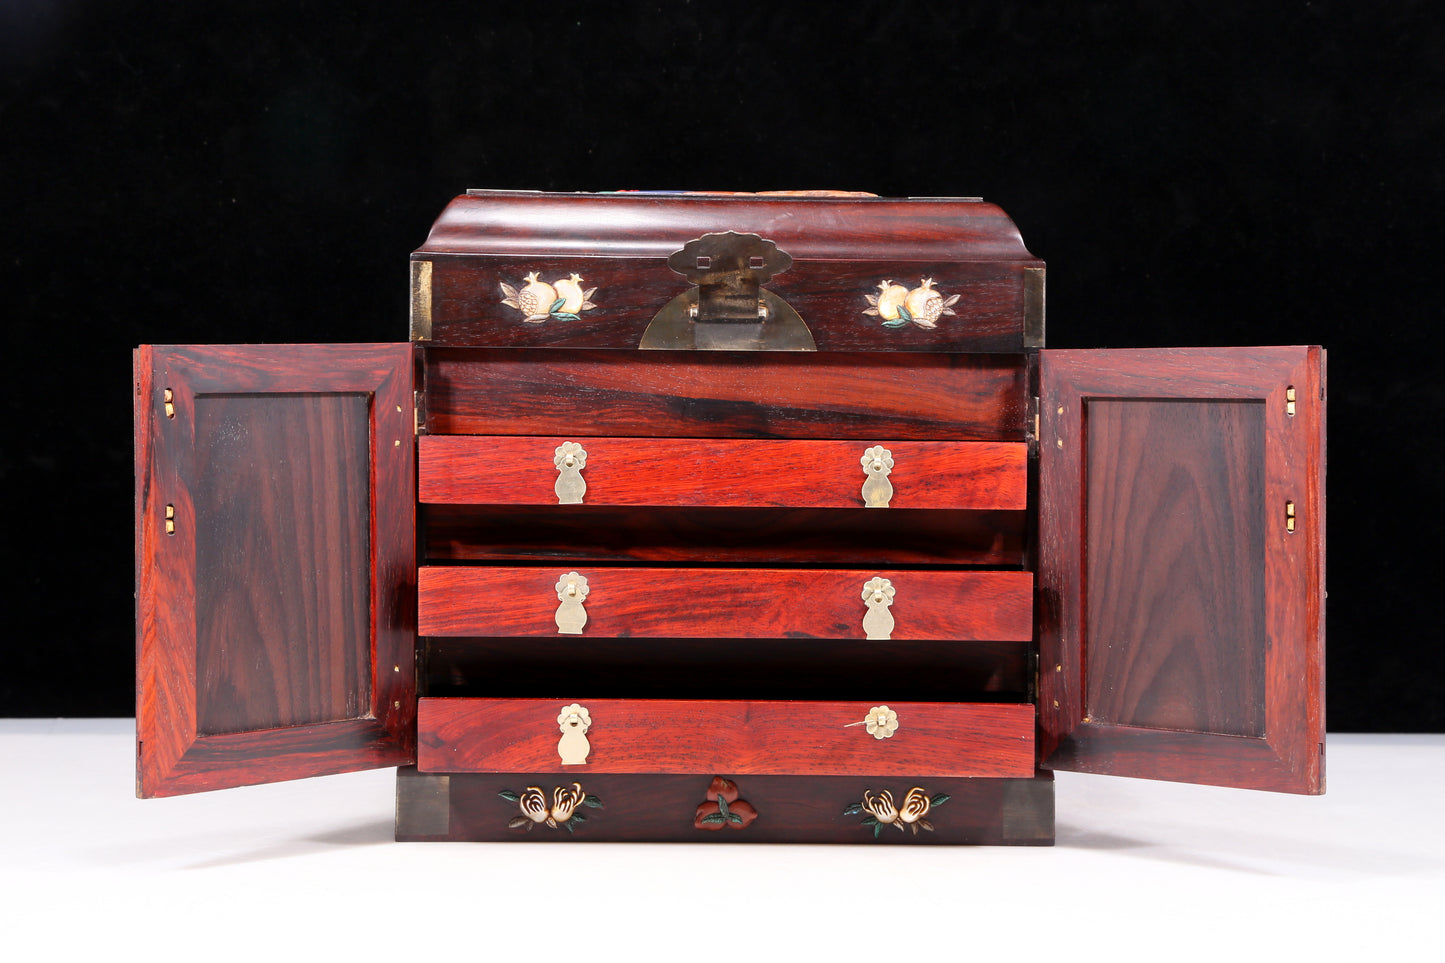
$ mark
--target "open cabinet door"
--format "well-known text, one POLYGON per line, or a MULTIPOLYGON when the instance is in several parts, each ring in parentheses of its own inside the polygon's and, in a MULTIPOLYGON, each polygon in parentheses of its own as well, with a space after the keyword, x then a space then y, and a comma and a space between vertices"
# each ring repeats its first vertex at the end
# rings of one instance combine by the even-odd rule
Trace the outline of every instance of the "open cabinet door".
POLYGON ((1290 347, 1159 350, 1044 350, 1041 357, 1039 576, 1040 637, 1039 762, 1045 768, 1301 793, 1323 792, 1324 368, 1321 348, 1290 347))
POLYGON ((135 355, 138 796, 162 796, 409 763, 414 760, 415 502, 412 348, 400 345, 141 346, 135 355))

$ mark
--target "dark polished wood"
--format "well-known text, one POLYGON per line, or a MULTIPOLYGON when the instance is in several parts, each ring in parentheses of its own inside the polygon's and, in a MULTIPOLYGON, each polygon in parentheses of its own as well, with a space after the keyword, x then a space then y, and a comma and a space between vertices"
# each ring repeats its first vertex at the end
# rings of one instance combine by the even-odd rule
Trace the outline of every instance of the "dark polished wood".
MULTIPOLYGON (((1001 260, 939 262, 861 259, 856 261, 795 261, 792 268, 769 282, 766 289, 784 300, 803 319, 819 352, 876 351, 907 353, 1020 352, 1024 347, 1025 269, 1038 263, 1001 260), (910 323, 886 326, 878 315, 865 314, 884 280, 916 289, 928 278, 943 298, 958 298, 930 329, 910 323)), ((690 282, 668 269, 664 259, 549 256, 541 257, 436 257, 431 260, 431 344, 439 346, 598 348, 637 348, 651 320, 667 303, 689 290, 690 282), (522 312, 506 304, 502 283, 521 289, 534 271, 548 284, 578 274, 584 287, 597 289, 590 301, 597 305, 571 318, 528 322, 522 312)))
POLYGON ((584 425, 590 434, 643 437, 846 438, 873 437, 920 441, 968 440, 1023 441, 1028 404, 1021 355, 932 355, 700 352, 430 349, 426 349, 425 405, 427 430, 434 434, 555 435, 575 432, 584 425))
POLYGON ((143 347, 136 352, 138 794, 166 795, 405 763, 414 758, 414 612, 409 591, 414 571, 414 451, 411 438, 411 348, 405 345, 143 347), (174 534, 166 534, 166 506, 174 511, 174 534))
POLYGON ((835 568, 855 564, 863 550, 870 561, 887 568, 945 564, 1014 568, 1024 567, 1022 543, 1026 514, 1013 511, 861 511, 832 509, 620 508, 594 505, 496 506, 422 505, 419 514, 426 562, 482 561, 574 563, 617 562, 667 562, 675 564, 806 564, 835 568))
POLYGON ((983 442, 913 442, 871 437, 857 441, 618 438, 574 434, 566 437, 450 436, 434 435, 418 438, 418 497, 424 503, 500 505, 557 505, 554 453, 565 441, 581 443, 586 452, 584 504, 622 506, 864 508, 862 452, 878 445, 890 450, 894 464, 888 479, 894 491, 888 510, 927 509, 1020 510, 1026 509, 1026 449, 1023 443, 983 442))
POLYGON ((1323 790, 1323 352, 1318 347, 1042 352, 1040 549, 1040 757, 1045 767, 1304 793, 1323 790), (1286 530, 1286 502, 1295 505, 1295 531, 1286 530), (1296 391, 1295 415, 1287 414, 1287 389, 1296 391))
POLYGON ((205 736, 353 718, 370 701, 369 542, 367 527, 350 523, 370 514, 368 395, 356 394, 206 394, 195 397, 195 434, 212 442, 197 447, 191 496, 196 526, 197 732, 205 736), (267 578, 236 578, 238 572, 267 573, 267 578))
POLYGON ((1034 773, 1034 708, 1026 704, 888 703, 897 714, 897 730, 890 738, 876 739, 861 723, 877 703, 568 699, 511 699, 424 698, 418 701, 418 768, 424 772, 535 772, 581 779, 592 773, 708 773, 821 775, 1023 777, 1034 773), (575 701, 589 710, 592 725, 585 736, 591 746, 585 766, 562 766, 558 750, 560 709, 575 701))
POLYGON ((550 775, 527 773, 437 775, 406 767, 399 770, 396 838, 401 841, 627 842, 808 843, 915 846, 924 845, 1051 845, 1054 841, 1054 786, 1051 772, 1028 778, 963 778, 773 776, 729 774, 739 793, 759 815, 743 830, 713 833, 695 828, 695 813, 711 782, 711 774, 629 776, 604 774, 550 775), (574 780, 602 803, 599 809, 583 808, 586 819, 570 831, 538 825, 530 831, 507 826, 520 808, 499 793, 518 793, 529 786, 542 787, 549 797, 557 786, 570 786, 574 780), (862 815, 845 813, 867 793, 890 792, 897 800, 916 785, 932 796, 949 795, 948 801, 929 809, 932 832, 901 831, 887 827, 875 834, 862 815))
POLYGON ((1263 580, 1264 526, 1250 523, 1265 504, 1264 404, 1254 401, 1155 399, 1091 399, 1086 406, 1084 585, 1092 587, 1085 615, 1085 695, 1088 714, 1095 723, 1263 738, 1264 734, 1265 597, 1263 580), (1239 639, 1238 645, 1207 644, 1222 633, 1239 639))
POLYGON ((596 568, 557 567, 427 566, 418 572, 418 625, 421 636, 557 637, 558 580, 573 570, 588 578, 587 621, 582 637, 863 639, 863 585, 877 575, 891 580, 897 593, 890 610, 896 623, 894 639, 1017 641, 1033 637, 1031 572, 885 570, 596 568))
POLYGON ((795 260, 849 261, 873 258, 904 261, 1019 260, 1033 261, 1011 219, 998 207, 990 203, 946 198, 804 197, 797 196, 618 193, 605 194, 474 191, 454 198, 437 219, 416 257, 436 255, 582 256, 666 258, 688 240, 709 233, 753 233, 775 242, 795 260))

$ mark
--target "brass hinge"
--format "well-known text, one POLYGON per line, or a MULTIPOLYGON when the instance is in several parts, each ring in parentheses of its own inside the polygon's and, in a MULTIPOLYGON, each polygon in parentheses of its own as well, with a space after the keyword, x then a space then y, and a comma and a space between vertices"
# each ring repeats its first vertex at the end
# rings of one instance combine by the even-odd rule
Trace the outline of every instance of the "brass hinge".
POLYGON ((423 392, 417 389, 414 393, 414 435, 419 435, 426 432, 425 415, 423 407, 423 392))

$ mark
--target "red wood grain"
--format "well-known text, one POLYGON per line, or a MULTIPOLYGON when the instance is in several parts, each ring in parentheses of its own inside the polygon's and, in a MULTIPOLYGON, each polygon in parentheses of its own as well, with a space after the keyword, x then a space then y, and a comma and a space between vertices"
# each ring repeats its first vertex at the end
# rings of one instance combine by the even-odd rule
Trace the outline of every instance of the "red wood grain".
POLYGON ((584 505, 840 508, 863 508, 861 489, 867 477, 860 464, 863 451, 877 444, 890 450, 895 464, 888 479, 895 491, 888 509, 984 509, 1023 510, 1026 506, 1026 449, 1023 443, 902 442, 889 439, 850 441, 781 441, 571 437, 433 436, 418 438, 418 498, 425 503, 556 505, 554 452, 565 440, 581 443, 586 452, 584 505))
POLYGON ((585 428, 594 435, 673 437, 835 438, 876 436, 921 441, 964 440, 1023 441, 1028 406, 1022 355, 934 355, 702 352, 427 349, 424 393, 427 431, 439 434, 557 435, 585 428))
POLYGON ((1033 638, 1031 572, 869 570, 703 569, 550 567, 528 568, 426 566, 418 571, 418 631, 423 636, 559 637, 554 615, 559 605, 555 587, 560 577, 576 569, 588 579, 585 637, 694 638, 864 638, 862 585, 876 575, 890 579, 897 593, 890 611, 897 623, 892 637, 900 640, 1015 641, 1033 638))
POLYGON ((1032 705, 888 702, 897 715, 899 727, 891 738, 876 739, 859 723, 877 703, 633 700, 425 699, 418 701, 418 768, 425 772, 527 772, 568 774, 575 779, 590 773, 696 773, 829 775, 1026 777, 1034 772, 1034 711, 1032 705), (588 708, 592 724, 586 735, 591 747, 585 766, 560 765, 558 711, 573 700, 588 708))
POLYGON ((136 352, 137 670, 138 794, 167 795, 406 763, 414 757, 415 624, 408 591, 415 564, 414 448, 411 442, 412 351, 409 345, 289 345, 265 346, 143 347, 136 352), (200 499, 194 493, 216 482, 214 448, 236 445, 265 461, 269 487, 260 493, 214 491, 200 499), (263 396, 258 424, 231 424, 219 436, 197 435, 197 406, 263 396), (308 554, 321 581, 311 586, 304 557, 279 576, 289 591, 277 594, 278 572, 269 566, 265 546, 272 538, 308 554), (334 395, 363 395, 369 400, 367 421, 360 433, 343 432, 335 406, 312 402, 334 395), (334 554, 363 558, 365 585, 340 591, 328 577, 357 577, 328 564, 334 554), (227 498, 291 499, 287 511, 228 513, 227 498), (360 477, 372 491, 340 498, 337 486, 360 477), (355 590, 361 594, 359 611, 350 613, 341 600, 355 590), (306 523, 304 532, 265 530, 288 521, 306 523), (175 507, 175 533, 165 534, 164 508, 175 507), (164 411, 164 390, 172 390, 174 418, 164 411), (328 463, 339 458, 352 464, 353 472, 328 463), (315 429, 311 441, 297 424, 315 429))
MULTIPOLYGON (((1040 490, 1040 757, 1045 767, 1291 792, 1323 791, 1323 687, 1324 441, 1323 352, 1316 347, 1043 352, 1040 490), (1214 401, 1258 403, 1263 410, 1263 491, 1240 494, 1242 462, 1258 455, 1234 418, 1218 420, 1224 436, 1176 453, 1148 442, 1147 419, 1106 416, 1091 431, 1090 404, 1142 398, 1146 406, 1169 405, 1172 398, 1197 409, 1214 401), (1196 580, 1224 583, 1241 608, 1257 597, 1263 602, 1262 622, 1252 611, 1217 610, 1194 590, 1196 580), (1113 512, 1088 488, 1090 455, 1104 471, 1113 497, 1141 507, 1137 514, 1113 512), (1262 685, 1222 701, 1211 688, 1244 685, 1253 665, 1263 666, 1262 685), (1086 559, 1090 541, 1113 556, 1092 568, 1086 559), (1297 531, 1285 531, 1285 501, 1296 504, 1297 531), (1235 551, 1257 537, 1262 532, 1263 554, 1235 551), (1296 415, 1286 414, 1285 391, 1296 389, 1296 415), (1217 557, 1212 571, 1196 572, 1188 566, 1217 557), (1085 515, 1092 508, 1120 530, 1101 531, 1102 518, 1085 515), (1165 489, 1156 477, 1131 481, 1130 472, 1168 477, 1165 489), (1113 606, 1102 622, 1092 608, 1113 606), (1164 555, 1188 563, 1161 565, 1164 555), (1189 499, 1193 507, 1179 511, 1179 498, 1189 499), (1262 697, 1262 708, 1240 703, 1262 697), (1113 637, 1090 638, 1095 629, 1113 637)), ((1195 431, 1208 420, 1194 417, 1195 431)))

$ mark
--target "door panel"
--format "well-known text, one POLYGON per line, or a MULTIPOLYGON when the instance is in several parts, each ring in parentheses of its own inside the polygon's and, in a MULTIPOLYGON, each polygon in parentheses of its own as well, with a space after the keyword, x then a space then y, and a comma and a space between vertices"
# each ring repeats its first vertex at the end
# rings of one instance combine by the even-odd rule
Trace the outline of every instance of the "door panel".
POLYGON ((407 763, 414 759, 414 607, 407 599, 415 571, 412 364, 409 345, 143 347, 136 352, 138 794, 166 795, 407 763))
POLYGON ((1041 372, 1040 491, 1040 759, 1045 767, 1292 792, 1322 792, 1324 463, 1323 352, 1314 347, 1121 351, 1044 351, 1041 372))

